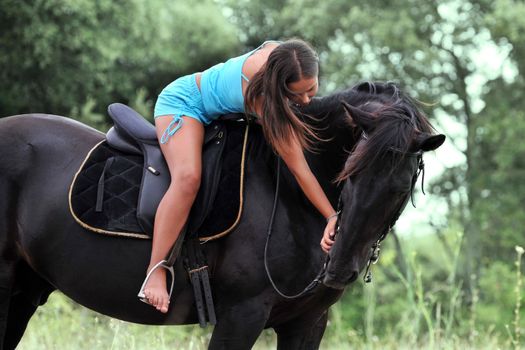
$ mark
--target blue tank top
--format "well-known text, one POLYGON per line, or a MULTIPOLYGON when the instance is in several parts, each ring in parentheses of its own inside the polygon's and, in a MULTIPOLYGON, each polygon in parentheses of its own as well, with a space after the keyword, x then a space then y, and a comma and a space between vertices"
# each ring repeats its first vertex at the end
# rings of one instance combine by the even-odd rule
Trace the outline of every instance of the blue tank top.
POLYGON ((247 58, 262 47, 267 43, 277 41, 265 41, 262 45, 244 55, 232 58, 223 63, 220 63, 204 71, 201 77, 201 93, 204 107, 209 117, 214 118, 227 113, 244 113, 244 99, 242 91, 242 79, 248 80, 242 72, 242 68, 247 58))

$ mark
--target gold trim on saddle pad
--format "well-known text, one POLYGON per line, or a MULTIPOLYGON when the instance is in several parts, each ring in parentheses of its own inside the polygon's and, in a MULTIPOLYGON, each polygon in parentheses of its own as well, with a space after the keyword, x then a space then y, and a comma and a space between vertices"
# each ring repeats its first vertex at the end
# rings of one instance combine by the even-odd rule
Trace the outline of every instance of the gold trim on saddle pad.
MULTIPOLYGON (((96 144, 87 154, 75 175, 71 183, 68 196, 69 208, 71 214, 77 223, 79 223, 84 228, 94 232, 107 235, 143 239, 151 239, 151 236, 144 234, 133 232, 123 232, 100 229, 92 226, 84 222, 79 218, 78 218, 73 209, 72 202, 72 195, 74 186, 78 177, 94 150, 107 140, 104 139, 96 144)), ((199 238, 200 242, 203 243, 223 237, 232 231, 238 224, 241 217, 243 205, 243 199, 245 166, 246 150, 249 128, 249 124, 247 124, 245 130, 242 150, 239 191, 240 199, 237 216, 233 224, 227 229, 222 232, 206 237, 199 238)))

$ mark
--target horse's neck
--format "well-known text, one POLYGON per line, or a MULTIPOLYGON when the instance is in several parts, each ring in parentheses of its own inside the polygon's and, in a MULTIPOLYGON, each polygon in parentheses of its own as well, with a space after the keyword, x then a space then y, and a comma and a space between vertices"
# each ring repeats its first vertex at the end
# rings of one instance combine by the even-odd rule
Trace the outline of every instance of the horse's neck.
MULTIPOLYGON (((272 242, 268 255, 274 259, 278 256, 283 266, 289 266, 294 272, 302 271, 296 275, 297 283, 307 285, 320 270, 325 258, 319 244, 326 224, 325 220, 315 207, 307 199, 296 180, 285 164, 281 161, 279 176, 279 200, 275 220, 272 225, 272 242), (279 240, 281 244, 276 245, 279 240)), ((347 141, 344 135, 337 135, 333 139, 321 145, 318 153, 306 153, 307 160, 312 170, 335 209, 340 190, 333 182, 338 173, 343 167, 347 154, 344 145, 347 141)), ((267 193, 271 195, 258 196, 260 201, 264 198, 272 202, 275 194, 275 180, 277 180, 276 157, 267 144, 260 129, 256 127, 253 131, 249 149, 248 162, 247 166, 251 169, 251 175, 249 181, 255 181, 250 188, 256 188, 258 194, 267 193)), ((268 217, 270 216, 272 203, 268 202, 268 217)), ((285 273, 287 268, 282 271, 277 271, 273 274, 285 273)))
MULTIPOLYGON (((324 141, 318 144, 316 152, 306 152, 305 155, 311 170, 334 208, 337 209, 337 204, 341 189, 341 187, 334 181, 343 168, 347 158, 349 150, 353 147, 354 139, 353 131, 347 127, 346 129, 334 125, 325 130, 324 141), (327 136, 329 132, 331 135, 331 139, 327 136)), ((311 227, 315 227, 317 231, 324 229, 325 220, 316 208, 307 199, 293 175, 286 168, 286 164, 281 166, 286 170, 282 172, 283 174, 281 196, 285 196, 289 198, 288 202, 292 212, 302 211, 298 218, 307 218, 314 217, 317 221, 310 221, 311 227)), ((299 233, 298 241, 307 240, 311 238, 317 247, 321 238, 316 232, 312 232, 309 237, 305 237, 303 233, 299 233)), ((303 227, 309 224, 303 220, 298 219, 303 227)), ((301 232, 310 232, 306 228, 301 232)))
POLYGON ((312 172, 315 176, 329 200, 335 208, 340 191, 340 189, 334 182, 339 172, 341 171, 344 164, 344 159, 338 154, 326 151, 321 152, 316 154, 310 153, 306 155, 307 160, 312 172))
MULTIPOLYGON (((346 121, 346 117, 332 106, 332 110, 325 112, 320 112, 323 117, 313 116, 320 120, 320 125, 314 126, 323 132, 319 135, 323 141, 317 143, 315 152, 306 152, 305 156, 310 167, 331 203, 335 209, 341 188, 333 182, 342 169, 348 156, 348 152, 352 149, 355 139, 354 133, 346 121)), ((315 207, 308 201, 296 180, 288 170, 285 164, 281 164, 281 188, 280 198, 286 197, 288 205, 294 207, 293 211, 301 211, 302 217, 315 217, 323 219, 315 207)), ((275 155, 271 150, 264 138, 260 127, 254 126, 250 150, 253 161, 252 165, 258 167, 260 171, 269 171, 268 176, 274 177, 276 173, 275 164, 275 155)), ((269 184, 261 184, 262 187, 269 184)))
POLYGON ((355 129, 354 131, 346 121, 346 116, 342 115, 335 110, 326 114, 317 128, 322 131, 319 136, 321 140, 316 144, 316 150, 306 153, 307 160, 312 171, 334 207, 336 206, 340 191, 340 187, 336 185, 334 181, 342 170, 349 155, 356 141, 355 129))

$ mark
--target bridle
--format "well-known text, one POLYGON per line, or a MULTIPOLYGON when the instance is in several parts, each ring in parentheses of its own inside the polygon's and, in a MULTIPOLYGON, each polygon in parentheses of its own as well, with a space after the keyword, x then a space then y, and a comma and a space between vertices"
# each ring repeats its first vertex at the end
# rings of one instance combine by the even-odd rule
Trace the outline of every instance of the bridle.
MULTIPOLYGON (((413 191, 419 175, 423 172, 422 179, 422 191, 424 195, 424 170, 423 151, 413 152, 408 152, 394 148, 390 148, 390 151, 400 153, 405 157, 417 157, 418 166, 415 173, 412 178, 410 191, 398 208, 395 215, 389 224, 385 227, 378 240, 372 244, 370 257, 367 264, 365 273, 363 277, 366 284, 372 282, 372 277, 370 269, 372 264, 376 264, 379 258, 381 243, 394 226, 409 200, 410 199, 414 207, 413 191)), ((268 279, 276 292, 282 297, 288 299, 295 299, 303 296, 315 288, 322 280, 326 272, 329 260, 329 256, 327 253, 325 261, 320 271, 314 279, 300 292, 294 295, 288 295, 279 290, 274 281, 271 275, 267 261, 267 253, 272 230, 273 223, 277 206, 280 180, 280 156, 277 157, 276 186, 272 211, 268 227, 267 237, 264 250, 264 265, 268 279)), ((340 217, 343 210, 342 197, 342 193, 340 193, 338 200, 336 228, 336 236, 340 230, 340 217)), ((363 132, 361 138, 368 138, 363 132)))
MULTIPOLYGON (((372 280, 372 275, 370 270, 371 266, 377 263, 379 259, 381 242, 385 239, 388 233, 392 230, 408 202, 410 200, 414 208, 416 207, 414 201, 413 193, 418 177, 422 172, 422 180, 421 184, 422 188, 422 193, 425 194, 424 189, 424 170, 423 151, 414 152, 407 152, 394 148, 390 148, 390 151, 401 153, 406 157, 417 157, 418 166, 415 173, 412 178, 410 191, 399 205, 393 218, 387 226, 383 230, 377 241, 372 244, 370 257, 366 265, 366 269, 363 277, 364 283, 370 283, 372 280)), ((338 213, 343 211, 341 197, 340 196, 338 203, 338 213)), ((340 232, 339 217, 338 215, 336 226, 336 235, 340 232)))

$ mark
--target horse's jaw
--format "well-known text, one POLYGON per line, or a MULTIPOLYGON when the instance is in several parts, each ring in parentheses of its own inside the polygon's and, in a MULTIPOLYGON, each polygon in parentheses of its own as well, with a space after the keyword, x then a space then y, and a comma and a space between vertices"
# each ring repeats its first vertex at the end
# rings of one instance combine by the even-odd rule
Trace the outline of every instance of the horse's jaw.
POLYGON ((324 278, 323 280, 323 284, 328 287, 334 289, 341 290, 356 280, 358 276, 358 272, 352 272, 351 275, 344 279, 338 278, 337 276, 333 276, 327 273, 324 278))

